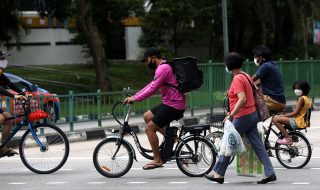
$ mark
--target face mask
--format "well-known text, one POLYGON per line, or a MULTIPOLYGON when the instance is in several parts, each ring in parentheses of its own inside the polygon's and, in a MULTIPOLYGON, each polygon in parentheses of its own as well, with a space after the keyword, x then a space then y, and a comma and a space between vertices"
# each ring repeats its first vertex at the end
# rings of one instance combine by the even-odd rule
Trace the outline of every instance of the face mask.
POLYGON ((0 60, 0 68, 1 68, 5 69, 7 66, 8 62, 5 58, 4 60, 0 60))
POLYGON ((258 58, 254 58, 254 62, 256 66, 260 66, 260 64, 258 62, 258 58))
POLYGON ((152 70, 156 69, 156 63, 154 62, 152 62, 152 58, 150 62, 149 62, 147 66, 152 70))
POLYGON ((232 74, 232 71, 229 71, 229 70, 226 65, 225 69, 228 74, 232 74))
POLYGON ((301 96, 303 93, 301 89, 295 89, 294 92, 296 96, 301 96))

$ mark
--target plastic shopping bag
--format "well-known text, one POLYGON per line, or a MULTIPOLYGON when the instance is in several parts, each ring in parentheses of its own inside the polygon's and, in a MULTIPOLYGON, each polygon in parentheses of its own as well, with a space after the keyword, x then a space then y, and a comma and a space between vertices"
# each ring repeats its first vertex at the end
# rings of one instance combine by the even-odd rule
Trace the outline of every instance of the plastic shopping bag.
POLYGON ((230 156, 234 156, 240 153, 242 153, 246 151, 245 145, 244 144, 240 135, 237 131, 232 123, 228 120, 226 120, 224 126, 224 134, 222 138, 220 146, 220 150, 219 155, 230 156))
MULTIPOLYGON (((236 171, 238 176, 242 176, 257 177, 261 176, 264 174, 264 170, 263 165, 254 152, 252 147, 247 137, 245 136, 244 135, 243 140, 243 141, 246 147, 247 151, 243 153, 237 155, 236 164, 236 171)), ((264 131, 262 126, 262 122, 259 122, 258 125, 259 136, 261 137, 262 143, 264 140, 264 131)))

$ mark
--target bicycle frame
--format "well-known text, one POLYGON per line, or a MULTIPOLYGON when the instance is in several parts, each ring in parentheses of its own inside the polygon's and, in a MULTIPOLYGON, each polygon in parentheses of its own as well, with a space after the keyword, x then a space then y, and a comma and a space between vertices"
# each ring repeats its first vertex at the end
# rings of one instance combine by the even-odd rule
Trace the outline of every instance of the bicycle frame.
POLYGON ((27 110, 26 106, 29 104, 32 99, 32 97, 27 97, 29 98, 22 103, 24 111, 24 114, 19 115, 15 115, 12 117, 6 119, 6 121, 8 120, 12 120, 26 116, 25 119, 21 119, 23 120, 18 123, 20 124, 15 125, 14 129, 12 131, 2 144, 0 146, 0 150, 10 142, 10 141, 17 133, 23 126, 27 126, 28 130, 31 132, 32 136, 41 149, 41 150, 45 151, 46 147, 39 139, 33 128, 32 122, 26 120, 29 118, 29 114, 30 114, 27 110))
MULTIPOLYGON (((5 141, 0 145, 0 150, 10 142, 10 141, 17 133, 23 126, 27 126, 28 128, 28 130, 30 130, 32 135, 36 142, 39 146, 42 149, 40 150, 45 150, 45 145, 41 142, 33 129, 33 127, 32 123, 24 120, 23 120, 17 125, 16 125, 5 141)), ((18 118, 25 115, 18 115, 20 116, 16 116, 6 119, 9 120, 18 118)))
MULTIPOLYGON (((125 119, 123 124, 117 120, 113 113, 113 115, 117 122, 120 124, 121 128, 119 132, 118 141, 118 145, 117 149, 114 154, 113 157, 115 157, 119 150, 122 142, 125 141, 124 138, 123 138, 126 133, 130 134, 134 140, 136 146, 140 154, 146 158, 150 159, 150 156, 145 153, 148 152, 152 153, 152 150, 144 149, 146 148, 142 147, 136 133, 132 130, 129 124, 129 119, 131 108, 131 106, 128 106, 128 110, 126 114, 125 119)), ((137 162, 136 156, 134 151, 134 157, 137 162)), ((133 152, 134 150, 132 146, 133 152)), ((129 142, 128 144, 130 144, 129 142)))
MULTIPOLYGON (((278 137, 280 137, 282 135, 281 132, 277 132, 272 126, 274 126, 273 121, 272 123, 272 119, 273 119, 275 115, 272 115, 271 121, 268 127, 267 132, 266 134, 264 143, 265 143, 265 148, 266 150, 270 149, 274 150, 278 149, 276 150, 288 150, 285 148, 276 148, 275 146, 271 146, 269 141, 269 137, 271 133, 271 131, 278 137)), ((295 130, 289 130, 289 134, 291 132, 303 134, 301 135, 305 135, 300 132, 295 130)))
MULTIPOLYGON (((124 122, 123 124, 117 120, 114 114, 113 115, 116 121, 120 124, 121 128, 120 127, 119 135, 117 138, 118 141, 117 142, 118 146, 113 156, 111 157, 115 158, 120 148, 122 142, 126 140, 124 140, 124 135, 127 133, 131 135, 140 154, 144 157, 148 159, 153 159, 153 157, 145 153, 151 153, 154 151, 145 148, 143 147, 142 146, 139 140, 137 135, 131 128, 129 124, 129 119, 131 108, 131 106, 128 106, 128 110, 125 117, 124 122)), ((181 143, 185 144, 182 139, 181 139, 184 134, 183 131, 183 126, 182 129, 181 129, 177 139, 178 142, 173 149, 175 151, 176 149, 179 145, 181 143)), ((183 139, 185 139, 190 138, 197 135, 188 135, 188 136, 183 139)), ((134 155, 135 160, 137 161, 135 153, 133 147, 128 143, 131 147, 133 149, 134 155)), ((192 152, 191 148, 188 146, 186 147, 192 152)), ((177 159, 174 157, 170 158, 173 159, 177 159)), ((198 149, 198 147, 195 148, 198 149)), ((115 106, 117 105, 116 103, 115 106)))

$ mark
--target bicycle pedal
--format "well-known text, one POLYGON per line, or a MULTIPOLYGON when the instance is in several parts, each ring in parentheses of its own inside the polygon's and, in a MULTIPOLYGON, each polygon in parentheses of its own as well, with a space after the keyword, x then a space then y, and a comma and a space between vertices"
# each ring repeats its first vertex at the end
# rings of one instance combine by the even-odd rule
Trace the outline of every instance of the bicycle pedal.
POLYGON ((269 157, 274 157, 274 156, 271 150, 269 150, 271 149, 267 150, 267 153, 269 157))

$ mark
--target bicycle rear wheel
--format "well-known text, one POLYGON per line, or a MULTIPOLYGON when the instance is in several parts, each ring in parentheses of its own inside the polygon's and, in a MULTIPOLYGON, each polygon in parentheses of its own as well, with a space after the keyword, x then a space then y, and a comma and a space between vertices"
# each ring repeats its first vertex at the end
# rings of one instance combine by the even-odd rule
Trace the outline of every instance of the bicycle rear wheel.
POLYGON ((286 168, 291 169, 295 169, 302 168, 307 165, 310 160, 312 153, 311 145, 308 140, 303 134, 294 132, 289 133, 293 140, 293 144, 291 145, 284 145, 276 143, 275 146, 275 150, 276 156, 280 164, 286 168))
POLYGON ((56 126, 48 124, 40 124, 33 126, 33 130, 36 134, 39 140, 45 147, 40 147, 33 137, 30 130, 27 130, 22 137, 20 142, 19 149, 21 159, 25 166, 32 171, 39 174, 47 174, 52 173, 60 169, 65 163, 68 157, 69 153, 69 142, 65 134, 61 129, 56 126))
POLYGON ((93 154, 93 159, 94 165, 97 171, 102 175, 109 178, 115 178, 120 177, 126 174, 130 169, 132 167, 134 154, 129 144, 124 141, 122 141, 118 151, 116 155, 114 157, 114 154, 118 147, 118 143, 117 145, 118 139, 116 138, 107 138, 100 142, 96 147, 93 154))
MULTIPOLYGON (((209 140, 209 141, 213 143, 215 150, 217 154, 217 158, 219 158, 220 144, 221 141, 223 136, 223 132, 216 131, 216 132, 209 133, 209 134, 204 137, 209 140)), ((235 157, 236 156, 231 156, 229 163, 229 165, 232 163, 235 157)))
POLYGON ((213 144, 206 139, 201 137, 190 137, 192 138, 183 139, 176 149, 176 161, 179 168, 185 175, 192 177, 199 177, 211 171, 216 161, 216 154, 214 149, 213 144))

